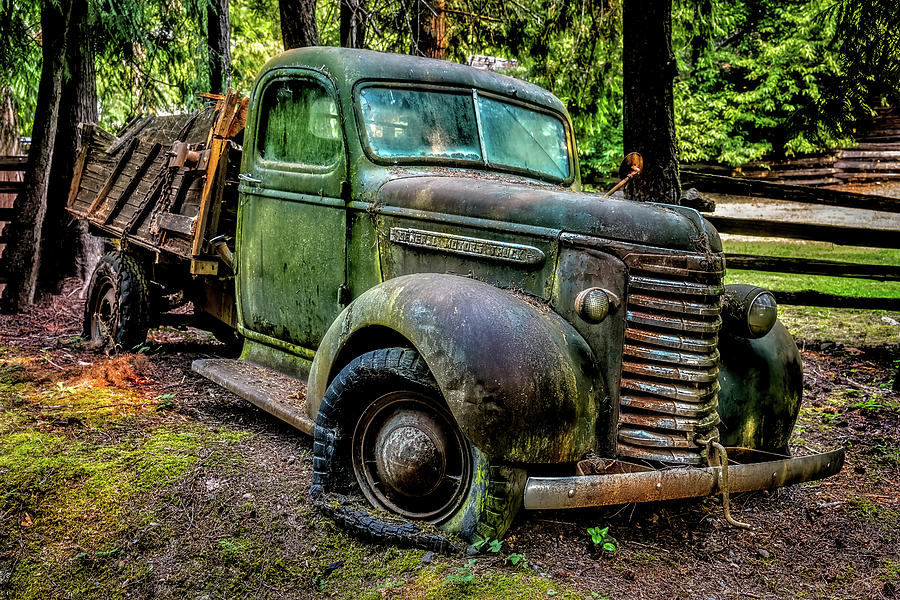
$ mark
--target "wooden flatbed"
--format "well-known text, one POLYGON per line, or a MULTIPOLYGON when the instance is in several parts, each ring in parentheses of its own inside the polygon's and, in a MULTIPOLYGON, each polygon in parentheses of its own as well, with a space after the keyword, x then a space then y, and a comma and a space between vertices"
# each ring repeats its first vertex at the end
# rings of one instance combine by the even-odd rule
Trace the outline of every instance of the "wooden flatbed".
POLYGON ((149 116, 132 120, 117 137, 93 125, 84 130, 86 142, 77 160, 67 210, 75 216, 86 219, 96 233, 130 243, 177 261, 189 261, 192 275, 216 275, 221 262, 208 242, 215 236, 234 236, 237 189, 243 131, 246 119, 248 99, 235 93, 224 96, 209 96, 216 104, 195 113, 164 116, 149 116))

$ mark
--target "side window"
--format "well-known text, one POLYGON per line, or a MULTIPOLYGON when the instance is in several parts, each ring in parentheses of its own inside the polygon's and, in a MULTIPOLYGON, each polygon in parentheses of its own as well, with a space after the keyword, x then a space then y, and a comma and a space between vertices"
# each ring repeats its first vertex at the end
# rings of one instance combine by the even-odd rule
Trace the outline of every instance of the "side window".
POLYGON ((331 167, 338 162, 342 148, 342 133, 335 103, 326 90, 318 82, 302 79, 286 79, 272 82, 265 89, 261 105, 258 150, 260 158, 267 161, 305 165, 316 168, 331 167))

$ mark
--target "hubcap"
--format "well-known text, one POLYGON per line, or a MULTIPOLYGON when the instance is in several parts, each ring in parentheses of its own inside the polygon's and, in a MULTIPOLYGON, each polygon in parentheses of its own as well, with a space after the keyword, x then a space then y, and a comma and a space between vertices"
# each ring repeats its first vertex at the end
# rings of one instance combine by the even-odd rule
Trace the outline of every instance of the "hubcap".
POLYGON ((401 494, 412 497, 422 497, 434 491, 440 483, 446 468, 445 448, 446 444, 443 434, 439 426, 430 415, 407 409, 400 409, 382 426, 376 440, 375 456, 378 475, 384 483, 401 494))
POLYGON ((439 523, 450 517, 459 507, 468 489, 471 469, 471 457, 469 446, 448 410, 432 397, 411 390, 385 394, 368 406, 361 416, 354 431, 352 443, 352 461, 356 479, 364 496, 376 507, 408 517, 439 523))

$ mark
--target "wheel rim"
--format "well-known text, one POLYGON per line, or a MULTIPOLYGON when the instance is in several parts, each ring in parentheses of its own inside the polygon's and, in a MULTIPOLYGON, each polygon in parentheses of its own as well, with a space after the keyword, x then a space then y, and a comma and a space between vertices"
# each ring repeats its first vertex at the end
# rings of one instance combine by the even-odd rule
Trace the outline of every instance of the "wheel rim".
POLYGON ((93 342, 102 343, 112 338, 116 303, 114 285, 108 280, 104 279, 99 285, 92 297, 90 316, 90 335, 93 342))
POLYGON ((414 391, 399 391, 383 395, 366 408, 357 423, 352 440, 352 460, 355 476, 363 494, 375 507, 407 517, 439 524, 454 514, 462 502, 469 487, 472 460, 469 446, 448 410, 432 397, 414 391))

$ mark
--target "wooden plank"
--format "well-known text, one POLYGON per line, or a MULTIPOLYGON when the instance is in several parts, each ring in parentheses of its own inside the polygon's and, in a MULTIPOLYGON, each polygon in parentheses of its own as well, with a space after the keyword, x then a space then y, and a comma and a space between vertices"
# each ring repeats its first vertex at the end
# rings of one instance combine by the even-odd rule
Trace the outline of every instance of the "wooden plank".
POLYGON ((868 135, 861 138, 862 140, 873 143, 900 143, 900 135, 868 135))
POLYGON ((773 170, 787 170, 802 167, 808 168, 819 167, 826 167, 831 165, 836 158, 832 155, 826 155, 822 156, 815 156, 789 159, 781 161, 768 162, 764 161, 756 161, 744 166, 741 170, 748 168, 770 168, 773 170))
POLYGON ((851 149, 841 151, 839 155, 841 159, 852 159, 869 158, 885 160, 886 159, 896 159, 900 160, 900 150, 863 150, 851 149))
POLYGON ((122 147, 136 139, 137 134, 141 132, 155 117, 152 115, 148 115, 137 121, 133 128, 129 127, 128 131, 111 145, 107 151, 107 154, 112 155, 116 154, 122 147))
POLYGON ((120 196, 117 199, 116 204, 108 214, 104 220, 104 224, 108 224, 121 209, 124 203, 132 194, 138 186, 147 170, 154 162, 162 147, 158 142, 152 145, 149 151, 135 171, 130 177, 127 185, 120 196))
POLYGON ((841 184, 842 180, 835 178, 838 174, 832 177, 813 179, 799 179, 795 180, 791 179, 787 179, 778 181, 773 181, 773 183, 784 183, 797 186, 812 187, 817 187, 831 185, 841 184))
POLYGON ((900 281, 900 266, 863 264, 813 259, 756 256, 740 254, 726 254, 726 265, 728 269, 749 270, 784 273, 819 275, 870 279, 884 281, 900 281))
POLYGON ((819 204, 891 212, 900 212, 900 199, 891 197, 828 189, 812 189, 798 185, 773 183, 750 179, 717 176, 688 171, 681 171, 682 187, 696 186, 700 191, 726 193, 754 197, 759 197, 814 204, 819 204))
POLYGON ((201 254, 203 247, 207 224, 212 203, 221 201, 227 163, 228 141, 227 137, 233 123, 246 118, 246 113, 240 114, 245 107, 240 94, 233 92, 227 94, 216 122, 211 131, 211 143, 206 146, 211 149, 198 213, 198 225, 195 237, 192 244, 191 254, 195 257, 201 254), (222 156, 226 156, 226 160, 221 160, 222 156))
POLYGON ((160 229, 181 234, 187 236, 191 236, 193 232, 195 220, 193 217, 187 217, 182 215, 170 213, 163 213, 158 216, 158 222, 160 229))
POLYGON ((0 156, 0 171, 24 171, 27 163, 27 156, 0 156))
POLYGON ((747 219, 710 215, 705 217, 721 233, 766 237, 798 239, 829 242, 842 245, 885 248, 900 248, 900 230, 886 230, 857 227, 788 222, 757 219, 747 219))
POLYGON ((780 169, 765 171, 759 171, 749 172, 746 170, 742 171, 744 175, 750 177, 758 177, 772 179, 803 178, 813 176, 824 176, 836 173, 838 169, 831 167, 826 168, 780 169))
POLYGON ((85 162, 91 148, 89 143, 85 143, 79 152, 73 171, 73 178, 70 187, 70 191, 67 203, 67 208, 71 208, 74 204, 77 197, 81 183, 82 177, 85 167, 85 162))
POLYGON ((150 189, 144 194, 139 205, 133 214, 131 221, 123 227, 123 234, 131 234, 146 217, 155 200, 159 197, 162 191, 165 180, 163 173, 159 174, 151 185, 150 189))
POLYGON ((791 305, 848 308, 858 309, 900 311, 900 298, 882 298, 842 296, 807 290, 794 292, 784 291, 772 291, 778 304, 791 305))
POLYGON ((881 172, 845 172, 847 171, 835 174, 836 177, 843 181, 883 181, 900 179, 900 172, 889 171, 881 172))
POLYGON ((120 159, 115 166, 106 181, 103 187, 88 210, 87 215, 90 220, 93 214, 101 205, 121 172, 128 161, 138 142, 137 138, 133 138, 131 142, 124 151, 120 159))
POLYGON ((865 161, 859 160, 842 160, 835 163, 836 167, 843 170, 866 171, 900 170, 900 162, 872 160, 865 161))
POLYGON ((879 151, 894 151, 900 149, 900 144, 896 143, 861 142, 856 145, 854 150, 879 151))

